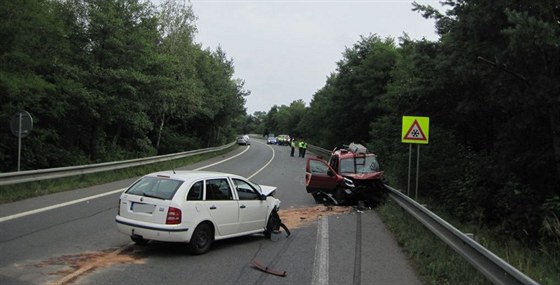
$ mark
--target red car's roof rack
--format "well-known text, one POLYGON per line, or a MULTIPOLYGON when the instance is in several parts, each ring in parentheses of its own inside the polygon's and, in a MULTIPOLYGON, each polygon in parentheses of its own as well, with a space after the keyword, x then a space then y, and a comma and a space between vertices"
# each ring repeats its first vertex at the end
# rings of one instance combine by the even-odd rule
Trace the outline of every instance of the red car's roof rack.
POLYGON ((341 152, 351 152, 357 154, 364 154, 369 153, 368 149, 364 146, 361 144, 352 142, 348 145, 341 145, 334 148, 332 152, 334 152, 338 150, 341 150, 341 152))

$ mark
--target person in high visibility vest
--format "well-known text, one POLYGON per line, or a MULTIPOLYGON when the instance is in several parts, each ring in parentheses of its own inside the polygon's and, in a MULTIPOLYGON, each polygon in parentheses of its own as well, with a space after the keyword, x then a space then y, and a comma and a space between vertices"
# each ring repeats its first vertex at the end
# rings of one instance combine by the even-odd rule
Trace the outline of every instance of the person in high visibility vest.
POLYGON ((301 157, 304 158, 306 153, 307 145, 307 143, 303 140, 302 139, 301 153, 301 157))
POLYGON ((298 143, 298 150, 299 152, 298 157, 304 157, 302 156, 303 148, 303 140, 299 139, 301 140, 298 143))
POLYGON ((290 156, 292 157, 294 156, 294 152, 296 143, 295 144, 295 139, 292 137, 290 140, 291 151, 290 156))

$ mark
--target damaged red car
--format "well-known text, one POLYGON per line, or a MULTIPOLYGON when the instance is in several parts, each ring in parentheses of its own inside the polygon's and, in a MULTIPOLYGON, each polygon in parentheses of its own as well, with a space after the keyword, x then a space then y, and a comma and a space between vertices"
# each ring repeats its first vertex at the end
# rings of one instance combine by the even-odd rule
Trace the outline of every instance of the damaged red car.
POLYGON ((312 194, 317 203, 321 203, 339 205, 359 205, 362 201, 365 206, 373 207, 386 200, 387 191, 383 183, 383 176, 384 172, 380 170, 380 166, 376 155, 360 144, 352 143, 348 145, 344 145, 335 148, 332 152, 328 162, 320 158, 308 158, 306 165, 306 188, 307 192, 312 194))

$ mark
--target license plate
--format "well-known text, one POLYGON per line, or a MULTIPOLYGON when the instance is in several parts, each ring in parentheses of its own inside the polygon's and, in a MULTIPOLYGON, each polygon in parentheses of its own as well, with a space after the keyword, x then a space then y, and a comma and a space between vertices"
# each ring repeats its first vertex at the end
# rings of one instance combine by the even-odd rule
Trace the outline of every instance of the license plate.
POLYGON ((133 202, 131 205, 131 210, 135 212, 148 213, 153 213, 155 209, 155 205, 151 204, 149 204, 133 202))

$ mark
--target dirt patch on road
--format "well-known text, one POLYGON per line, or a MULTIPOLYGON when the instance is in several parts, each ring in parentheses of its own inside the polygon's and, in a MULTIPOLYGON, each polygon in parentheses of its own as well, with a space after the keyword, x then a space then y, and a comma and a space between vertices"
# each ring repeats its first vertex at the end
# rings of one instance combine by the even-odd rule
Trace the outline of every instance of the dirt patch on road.
POLYGON ((308 224, 318 220, 320 217, 325 216, 345 214, 349 213, 353 211, 353 207, 335 206, 330 206, 318 205, 318 206, 307 208, 300 208, 282 209, 278 212, 281 219, 284 224, 289 228, 297 228, 308 224))
POLYGON ((58 266, 61 268, 54 272, 49 273, 49 275, 61 276, 61 278, 48 284, 69 284, 84 275, 99 268, 103 268, 118 264, 142 264, 146 262, 131 252, 133 247, 127 246, 119 249, 107 252, 89 252, 73 255, 69 255, 51 258, 35 265, 37 267, 58 266))

